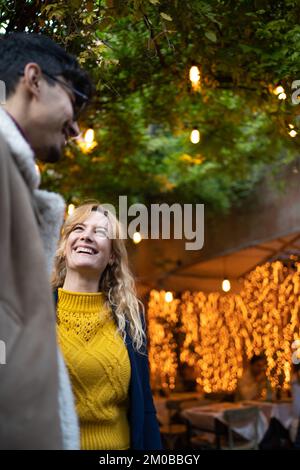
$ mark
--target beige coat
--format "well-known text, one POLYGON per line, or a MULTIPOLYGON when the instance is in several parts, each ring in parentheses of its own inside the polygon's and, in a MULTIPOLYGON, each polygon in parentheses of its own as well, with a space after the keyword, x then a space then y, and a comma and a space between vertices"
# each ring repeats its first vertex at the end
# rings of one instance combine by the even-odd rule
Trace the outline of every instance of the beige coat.
POLYGON ((63 214, 64 205, 60 196, 44 191, 37 190, 39 178, 35 168, 33 152, 9 116, 0 107, 0 341, 4 342, 6 350, 6 364, 0 364, 0 449, 63 449, 63 439, 59 415, 58 380, 57 348, 55 326, 55 313, 49 279, 50 264, 47 272, 46 259, 50 262, 55 249, 63 214))

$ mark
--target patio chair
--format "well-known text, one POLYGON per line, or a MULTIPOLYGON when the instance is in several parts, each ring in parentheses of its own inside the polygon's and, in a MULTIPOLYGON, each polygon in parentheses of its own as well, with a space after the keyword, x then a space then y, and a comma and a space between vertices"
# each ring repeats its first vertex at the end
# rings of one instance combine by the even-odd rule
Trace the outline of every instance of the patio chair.
POLYGON ((166 404, 169 414, 168 424, 164 425, 160 427, 160 432, 162 436, 164 442, 166 446, 169 450, 173 450, 179 445, 184 446, 186 440, 187 434, 187 425, 180 423, 175 423, 174 418, 180 409, 180 405, 178 402, 170 400, 166 404))

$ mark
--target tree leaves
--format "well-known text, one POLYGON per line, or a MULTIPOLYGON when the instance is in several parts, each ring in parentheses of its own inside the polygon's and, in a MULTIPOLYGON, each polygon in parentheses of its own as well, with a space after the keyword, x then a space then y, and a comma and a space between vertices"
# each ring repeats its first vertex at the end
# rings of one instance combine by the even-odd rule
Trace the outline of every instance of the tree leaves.
POLYGON ((210 30, 205 32, 205 36, 211 41, 215 43, 217 42, 217 37, 215 33, 215 32, 210 30))
POLYGON ((169 15, 163 12, 161 12, 160 15, 164 20, 168 21, 172 21, 172 17, 169 15))
POLYGON ((300 36, 300 5, 292 1, 273 2, 269 0, 257 4, 243 0, 234 2, 190 0, 186 2, 157 0, 109 0, 105 2, 88 0, 64 2, 0 1, 0 25, 9 31, 18 30, 40 31, 63 43, 69 51, 76 55, 93 77, 97 92, 88 112, 79 123, 83 130, 91 126, 95 129, 98 146, 88 155, 82 154, 77 147, 70 147, 64 160, 57 165, 43 168, 43 186, 61 191, 68 199, 94 197, 111 201, 123 192, 134 200, 202 201, 215 210, 226 210, 251 191, 269 164, 279 166, 297 157, 299 150, 298 136, 292 140, 288 133, 288 124, 293 123, 298 131, 297 119, 298 109, 290 103, 290 83, 299 78, 300 36), (188 77, 189 67, 197 64, 201 72, 201 93, 193 93, 188 77), (272 92, 274 85, 284 86, 288 99, 280 102, 272 92), (190 144, 189 135, 195 125, 201 131, 201 142, 196 145, 190 144), (47 169, 56 170, 48 175, 47 169))

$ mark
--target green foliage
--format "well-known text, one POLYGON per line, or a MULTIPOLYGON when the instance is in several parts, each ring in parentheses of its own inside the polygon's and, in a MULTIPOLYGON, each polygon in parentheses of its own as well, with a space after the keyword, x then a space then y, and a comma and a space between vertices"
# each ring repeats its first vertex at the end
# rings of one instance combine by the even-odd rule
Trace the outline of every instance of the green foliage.
POLYGON ((43 167, 43 186, 62 192, 68 200, 76 202, 87 197, 94 197, 111 203, 121 194, 127 194, 131 200, 144 202, 159 201, 203 202, 213 209, 223 211, 240 202, 254 187, 270 166, 277 169, 298 156, 299 137, 292 139, 288 133, 291 122, 297 130, 297 107, 291 104, 291 82, 299 78, 300 38, 300 2, 288 0, 284 1, 213 0, 209 2, 191 0, 184 2, 177 0, 36 1, 22 0, 17 2, 0 0, 0 26, 7 31, 19 30, 40 31, 53 37, 78 57, 83 66, 88 69, 96 85, 97 93, 88 111, 80 123, 82 130, 92 126, 96 132, 97 147, 90 154, 84 154, 74 145, 67 149, 65 159, 57 165, 43 167), (201 91, 195 93, 191 88, 187 72, 192 64, 198 65, 201 73, 201 91), (194 126, 201 132, 201 142, 195 146, 189 142, 189 135, 194 126), (283 102, 271 92, 278 83, 284 87, 288 98, 283 102))

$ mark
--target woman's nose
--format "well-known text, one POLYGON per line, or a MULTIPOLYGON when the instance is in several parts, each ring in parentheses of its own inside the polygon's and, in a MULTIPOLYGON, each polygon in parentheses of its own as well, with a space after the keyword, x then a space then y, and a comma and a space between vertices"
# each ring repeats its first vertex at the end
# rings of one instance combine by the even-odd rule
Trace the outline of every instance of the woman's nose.
POLYGON ((92 239, 92 232, 88 230, 84 231, 81 235, 81 239, 83 240, 87 240, 91 241, 92 239))

